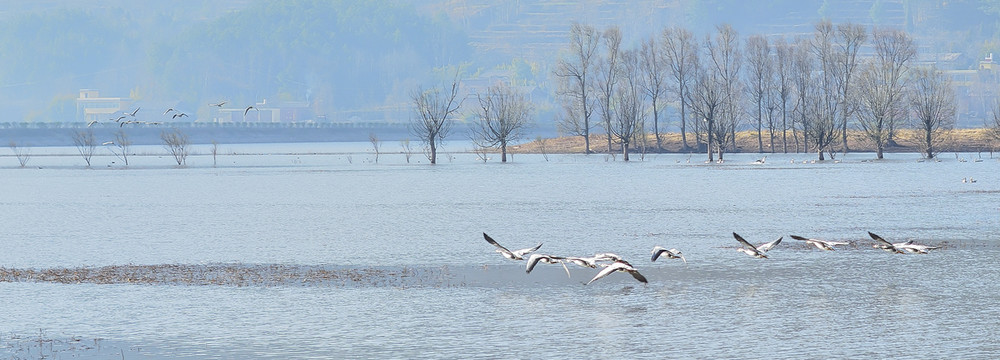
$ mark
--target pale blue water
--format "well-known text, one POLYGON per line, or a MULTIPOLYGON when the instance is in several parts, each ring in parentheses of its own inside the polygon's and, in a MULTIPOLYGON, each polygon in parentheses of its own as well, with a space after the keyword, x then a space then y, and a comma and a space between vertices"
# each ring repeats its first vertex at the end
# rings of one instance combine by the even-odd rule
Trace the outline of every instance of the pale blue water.
MULTIPOLYGON (((729 154, 725 164, 704 164, 700 155, 653 155, 640 162, 622 163, 601 155, 516 155, 513 164, 479 163, 473 154, 449 154, 434 167, 416 153, 410 163, 387 143, 377 165, 363 144, 223 145, 216 169, 208 155, 191 156, 187 168, 173 168, 161 148, 151 147, 123 170, 112 156, 95 157, 94 169, 85 169, 72 148, 39 149, 24 170, 12 156, 0 156, 1 267, 9 268, 90 267, 127 264, 275 264, 428 270, 404 285, 308 286, 221 286, 0 283, 0 333, 9 345, 43 332, 52 339, 100 339, 119 348, 129 358, 549 358, 559 356, 590 358, 898 357, 939 358, 995 357, 1000 351, 1000 270, 995 259, 1000 255, 1000 161, 963 153, 964 163, 945 153, 942 162, 920 162, 915 154, 888 154, 885 162, 866 162, 872 154, 848 154, 842 163, 801 164, 814 155, 769 155, 765 165, 753 165, 756 154, 729 154), (612 251, 625 257, 651 281, 644 286, 623 273, 582 286, 597 270, 571 267, 572 279, 558 266, 543 264, 527 275, 523 264, 502 259, 481 237, 484 231, 512 249, 544 243, 541 253, 580 256, 612 251), (894 255, 870 248, 867 230, 895 241, 911 240, 945 247, 926 255, 894 255), (735 251, 734 231, 756 243, 786 237, 767 259, 754 259, 735 251), (790 239, 789 234, 856 242, 854 246, 823 253, 790 239), (649 261, 649 253, 654 244, 681 249, 689 261, 649 261)), ((19 354, 10 345, 0 354, 19 354)))

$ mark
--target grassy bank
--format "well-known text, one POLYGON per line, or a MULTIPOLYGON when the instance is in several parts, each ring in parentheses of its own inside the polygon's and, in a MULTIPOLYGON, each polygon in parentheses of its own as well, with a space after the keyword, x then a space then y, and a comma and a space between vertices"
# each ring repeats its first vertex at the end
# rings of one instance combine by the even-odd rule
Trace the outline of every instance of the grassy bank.
MULTIPOLYGON (((935 152, 970 152, 991 151, 1000 147, 1000 140, 994 138, 990 129, 957 129, 944 132, 935 147, 935 152)), ((563 136, 565 137, 537 139, 512 147, 511 152, 518 153, 584 153, 584 139, 580 136, 563 136)), ((689 133, 687 137, 688 149, 684 148, 681 133, 660 133, 661 149, 656 150, 656 138, 652 134, 646 135, 647 152, 679 153, 700 152, 695 149, 694 135, 689 133)), ((895 146, 887 147, 884 152, 920 152, 921 133, 914 129, 898 130, 895 139, 895 146)), ((743 131, 736 134, 736 148, 726 152, 758 153, 757 131, 743 131)), ((874 152, 876 147, 859 131, 848 131, 848 149, 853 152, 874 152)), ((774 148, 771 147, 770 133, 763 132, 763 152, 785 152, 785 148, 782 144, 782 133, 776 133, 774 137, 774 148)), ((605 134, 591 134, 590 145, 592 152, 601 153, 607 152, 607 139, 605 134)), ((787 141, 787 152, 802 152, 802 133, 797 133, 798 142, 789 131, 786 135, 787 141)), ((615 152, 621 152, 620 144, 612 143, 615 152)), ((833 147, 839 152, 842 146, 839 140, 833 147)), ((637 153, 641 150, 633 145, 630 152, 637 153)), ((808 152, 816 152, 811 147, 808 152)))

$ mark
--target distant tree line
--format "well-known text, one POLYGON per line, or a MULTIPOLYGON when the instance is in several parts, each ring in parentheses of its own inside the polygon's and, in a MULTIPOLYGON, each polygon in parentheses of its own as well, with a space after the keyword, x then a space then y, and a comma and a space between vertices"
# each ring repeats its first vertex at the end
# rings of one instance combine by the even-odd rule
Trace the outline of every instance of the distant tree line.
POLYGON ((683 27, 669 27, 634 48, 622 48, 622 33, 616 25, 600 31, 587 24, 575 23, 571 26, 569 42, 557 62, 554 72, 558 80, 558 96, 563 109, 559 126, 564 133, 583 137, 587 154, 593 152, 589 138, 598 127, 607 135, 607 153, 612 153, 617 143, 625 160, 635 144, 645 145, 647 130, 652 132, 656 150, 662 150, 661 130, 666 120, 662 114, 669 105, 678 109, 682 143, 680 151, 705 151, 709 161, 722 160, 725 153, 734 148, 736 130, 749 127, 756 133, 757 152, 816 152, 819 160, 848 150, 849 129, 855 129, 876 148, 878 159, 883 157, 883 149, 894 144, 896 131, 906 126, 922 130, 921 150, 927 158, 933 157, 944 132, 955 124, 955 98, 950 81, 934 68, 915 68, 912 63, 918 51, 912 39, 905 31, 878 27, 870 29, 853 23, 834 24, 826 20, 815 23, 813 34, 792 39, 755 34, 742 39, 732 27, 724 23, 700 39, 683 27), (871 56, 860 56, 862 47, 871 48, 871 56))

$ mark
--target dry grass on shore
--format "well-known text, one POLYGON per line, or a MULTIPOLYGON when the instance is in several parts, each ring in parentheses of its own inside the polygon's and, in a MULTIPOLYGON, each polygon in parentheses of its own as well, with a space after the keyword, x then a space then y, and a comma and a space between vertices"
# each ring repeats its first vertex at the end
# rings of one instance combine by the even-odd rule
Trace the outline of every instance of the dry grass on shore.
MULTIPOLYGON (((939 152, 969 152, 990 151, 1000 147, 1000 141, 992 136, 991 129, 954 129, 942 134, 939 144, 935 145, 939 152)), ((566 136, 557 138, 537 139, 511 147, 509 151, 513 153, 560 153, 565 154, 584 153, 584 139, 580 136, 566 136)), ((898 130, 895 140, 898 146, 886 148, 885 152, 920 152, 920 132, 912 129, 898 130)), ((727 152, 758 153, 757 131, 741 131, 736 136, 737 149, 731 149, 727 152)), ((694 149, 683 149, 681 133, 661 133, 662 153, 691 153, 694 149)), ((848 146, 851 152, 874 152, 875 148, 860 131, 848 131, 848 146)), ((592 152, 604 153, 607 148, 607 137, 603 134, 591 134, 590 145, 592 152)), ((772 152, 769 133, 763 132, 763 152, 772 152)), ((796 144, 792 132, 787 132, 788 152, 795 152, 796 144)), ((784 152, 781 141, 782 134, 776 132, 774 152, 784 152)), ((646 138, 651 153, 656 146, 656 138, 650 133, 646 138)), ((694 146, 694 134, 688 134, 687 141, 689 146, 694 146)), ((620 144, 613 144, 614 151, 620 151, 620 144)), ((801 148, 801 133, 798 133, 799 147, 801 148)), ((634 145, 631 152, 639 152, 634 145)), ((835 147, 839 151, 839 142, 835 147)))

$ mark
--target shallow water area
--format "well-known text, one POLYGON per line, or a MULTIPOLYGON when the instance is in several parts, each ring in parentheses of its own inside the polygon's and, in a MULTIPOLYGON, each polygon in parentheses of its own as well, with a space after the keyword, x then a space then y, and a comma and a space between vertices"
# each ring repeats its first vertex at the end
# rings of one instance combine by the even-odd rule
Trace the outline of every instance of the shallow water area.
POLYGON ((705 164, 703 154, 654 154, 628 164, 608 155, 514 155, 513 163, 480 162, 474 153, 449 152, 433 167, 417 152, 408 161, 398 150, 384 151, 377 162, 363 144, 267 144, 222 146, 215 161, 202 146, 179 169, 161 148, 151 147, 122 167, 114 156, 95 156, 94 168, 87 169, 73 148, 44 148, 22 169, 12 157, 0 157, 0 210, 5 216, 0 233, 5 251, 0 261, 0 356, 23 357, 39 337, 52 349, 100 340, 105 350, 75 348, 59 356, 149 358, 345 358, 536 357, 495 344, 514 344, 533 351, 631 358, 657 353, 700 358, 746 358, 741 341, 753 339, 760 355, 788 357, 987 357, 1000 352, 1000 295, 994 290, 1000 276, 995 260, 1000 252, 1000 161, 985 154, 942 154, 941 162, 921 161, 917 154, 887 154, 887 160, 871 161, 873 154, 847 154, 836 161, 812 162, 813 154, 768 154, 765 164, 754 164, 759 154, 726 154, 726 162, 705 164), (505 260, 483 238, 484 231, 511 250, 542 244, 541 253, 573 257, 613 251, 627 259, 650 281, 646 286, 620 272, 584 286, 598 269, 540 264, 528 275, 524 263, 505 260), (927 254, 891 254, 872 248, 868 230, 895 242, 908 240, 942 247, 927 254), (756 244, 784 237, 767 259, 755 259, 735 251, 734 231, 756 244), (52 281, 42 277, 3 277, 11 271, 95 274, 119 281, 52 281), (791 234, 852 243, 835 251, 821 251, 789 238, 791 234), (360 275, 359 280, 302 281, 315 270, 360 275), (648 260, 654 245, 682 250, 687 260, 648 260))

